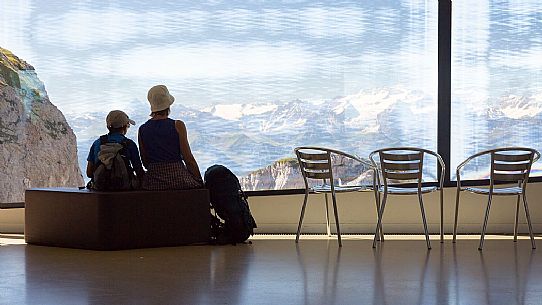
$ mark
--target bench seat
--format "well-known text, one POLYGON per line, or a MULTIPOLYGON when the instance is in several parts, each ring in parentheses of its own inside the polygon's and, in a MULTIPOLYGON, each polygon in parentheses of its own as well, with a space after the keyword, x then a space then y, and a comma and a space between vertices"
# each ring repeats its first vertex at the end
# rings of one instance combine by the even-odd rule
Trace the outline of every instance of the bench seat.
POLYGON ((210 234, 209 194, 208 189, 156 191, 140 191, 102 192, 72 188, 36 188, 25 190, 25 239, 28 244, 97 250, 114 250, 185 245, 188 244, 208 242, 210 234))

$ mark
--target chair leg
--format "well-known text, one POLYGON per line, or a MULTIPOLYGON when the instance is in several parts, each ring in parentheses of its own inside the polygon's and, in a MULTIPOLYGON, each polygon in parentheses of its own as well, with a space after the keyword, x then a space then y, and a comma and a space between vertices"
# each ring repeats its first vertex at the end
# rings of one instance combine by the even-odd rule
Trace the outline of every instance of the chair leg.
POLYGON ((444 241, 444 204, 443 195, 443 191, 444 190, 440 189, 440 242, 443 243, 444 241))
POLYGON ((429 249, 431 249, 431 246, 428 231, 425 213, 423 203, 422 194, 418 194, 419 201, 420 205, 422 219, 423 221, 424 230, 426 239, 427 247, 429 249))
MULTIPOLYGON (((380 225, 380 238, 381 242, 384 242, 384 234, 382 226, 382 222, 380 225)), ((378 191, 379 202, 382 202, 381 197, 380 191, 379 193, 378 191)))
POLYGON ((326 193, 324 193, 325 198, 325 202, 326 222, 326 232, 328 237, 331 237, 330 223, 328 198, 328 194, 326 193))
MULTIPOLYGON (((381 204, 380 203, 380 193, 376 188, 374 191, 376 207, 376 212, 378 216, 379 213, 381 204)), ((383 234, 381 226, 379 227, 377 227, 377 233, 376 231, 377 240, 383 242, 384 240, 384 234, 383 234)))
POLYGON ((490 192, 488 200, 488 204, 486 210, 484 222, 481 235, 480 242, 478 249, 478 250, 482 250, 483 248, 484 241, 487 225, 490 209, 491 204, 492 200, 492 193, 490 192))
POLYGON ((376 248, 376 242, 379 232, 382 232, 382 222, 383 214, 385 206, 387 199, 387 194, 385 191, 383 198, 380 208, 380 209, 377 214, 377 224, 375 232, 375 234, 373 242, 373 248, 376 248), (380 231, 379 229, 380 227, 380 231))
POLYGON ((534 237, 532 227, 529 210, 528 211, 528 206, 525 192, 523 192, 523 199, 526 216, 527 221, 529 230, 532 247, 532 249, 536 249, 536 246, 534 237))
POLYGON ((336 201, 336 196, 334 191, 332 194, 332 200, 334 211, 336 225, 338 240, 339 247, 342 247, 341 235, 340 228, 338 213, 338 211, 336 201))
POLYGON ((457 230, 458 216, 458 212, 460 196, 460 189, 458 186, 456 193, 456 197, 455 214, 453 232, 453 243, 457 242, 456 241, 457 230))
POLYGON ((517 197, 516 210, 515 215, 514 232, 514 242, 518 242, 517 241, 518 225, 519 211, 520 198, 521 194, 518 194, 517 197))
POLYGON ((296 238, 295 242, 298 243, 300 235, 300 232, 304 215, 307 202, 309 193, 308 190, 306 190, 304 200, 301 211, 300 218, 297 231, 296 238))
MULTIPOLYGON (((380 211, 381 203, 381 195, 379 185, 379 183, 378 174, 376 170, 374 173, 373 180, 373 189, 375 197, 377 218, 380 211)), ((379 232, 377 240, 384 242, 384 234, 382 230, 382 226, 381 225, 378 229, 380 233, 379 232)))

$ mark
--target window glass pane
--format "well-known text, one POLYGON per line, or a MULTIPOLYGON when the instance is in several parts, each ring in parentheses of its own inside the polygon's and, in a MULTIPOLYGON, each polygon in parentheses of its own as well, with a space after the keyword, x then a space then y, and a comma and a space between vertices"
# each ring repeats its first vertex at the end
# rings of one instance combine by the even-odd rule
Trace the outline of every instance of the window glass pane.
MULTIPOLYGON (((452 40, 452 130, 451 155, 453 172, 452 179, 455 179, 455 169, 458 164, 469 156, 483 150, 506 146, 526 146, 538 149, 542 148, 540 128, 542 117, 542 7, 539 1, 528 0, 502 1, 488 1, 453 0, 452 40)), ((461 179, 478 179, 485 178, 488 170, 488 160, 481 160, 465 170, 461 179)), ((537 164, 534 172, 539 172, 542 166, 537 164)))
MULTIPOLYGON (((335 1, 108 1, 38 1, 2 0, 0 44, 36 67, 38 75, 44 82, 51 100, 64 114, 77 135, 80 163, 83 169, 90 144, 101 134, 106 133, 104 118, 110 109, 123 109, 138 123, 127 135, 135 139, 137 127, 148 119, 149 109, 145 94, 153 84, 166 84, 176 99, 171 116, 185 121, 193 153, 202 171, 214 163, 227 165, 240 177, 246 190, 296 188, 304 186, 293 159, 293 148, 302 145, 325 146, 365 157, 374 149, 393 146, 415 146, 436 150, 437 43, 437 0, 335 1)), ((432 178, 436 176, 435 162, 425 165, 432 178)))

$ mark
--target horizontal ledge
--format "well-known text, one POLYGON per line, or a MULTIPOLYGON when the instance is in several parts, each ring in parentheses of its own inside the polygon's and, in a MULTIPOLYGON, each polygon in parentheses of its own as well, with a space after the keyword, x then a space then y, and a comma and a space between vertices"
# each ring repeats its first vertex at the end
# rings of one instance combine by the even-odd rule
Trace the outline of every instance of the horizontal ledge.
POLYGON ((8 209, 19 208, 23 208, 25 207, 25 203, 23 202, 13 202, 11 203, 0 203, 0 209, 8 209))

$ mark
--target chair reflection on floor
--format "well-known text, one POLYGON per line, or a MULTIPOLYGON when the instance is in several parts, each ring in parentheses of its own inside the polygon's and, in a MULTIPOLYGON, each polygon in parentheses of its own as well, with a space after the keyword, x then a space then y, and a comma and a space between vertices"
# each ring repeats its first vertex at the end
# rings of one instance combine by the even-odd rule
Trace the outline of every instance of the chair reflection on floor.
POLYGON ((373 243, 373 248, 376 247, 376 242, 379 235, 383 236, 381 224, 384 211, 388 195, 417 195, 419 201, 424 230, 428 249, 431 249, 422 196, 424 194, 440 190, 440 239, 443 243, 443 185, 445 174, 445 166, 442 158, 436 153, 432 151, 424 149, 411 147, 397 147, 393 148, 386 148, 373 151, 369 157, 374 167, 378 169, 377 182, 377 187, 374 191, 377 199, 377 206, 380 206, 376 231, 373 243), (438 186, 422 186, 424 157, 427 154, 436 158, 441 167, 438 186), (415 181, 416 187, 404 187, 390 186, 391 183, 402 183, 415 181), (382 203, 379 203, 381 193, 383 194, 382 203))
POLYGON ((480 152, 469 157, 458 166, 456 171, 457 185, 455 215, 453 234, 453 242, 456 242, 459 202, 461 191, 466 191, 477 194, 488 195, 488 201, 478 249, 482 250, 483 248, 488 219, 493 195, 500 196, 517 196, 514 229, 514 241, 517 241, 518 221, 520 198, 523 200, 523 203, 531 240, 532 248, 536 248, 530 217, 526 196, 526 188, 532 164, 540 158, 540 153, 535 149, 523 147, 505 147, 480 152), (461 186, 461 173, 465 166, 475 159, 483 156, 490 156, 490 184, 488 188, 480 187, 465 187, 461 186), (499 187, 494 186, 499 182, 518 185, 499 187))
MULTIPOLYGON (((434 261, 430 265, 430 256, 436 257, 429 251, 425 251, 422 256, 419 252, 404 250, 408 247, 400 246, 396 248, 379 247, 373 251, 374 265, 373 277, 368 282, 372 282, 373 304, 397 304, 397 293, 390 288, 394 282, 404 280, 410 282, 408 291, 403 292, 400 298, 402 299, 404 304, 446 304, 433 301, 427 302, 424 300, 426 290, 429 290, 429 294, 433 294, 435 290, 431 286, 432 280, 426 280, 426 277, 431 278, 434 270, 434 261), (404 302, 405 299, 409 299, 409 302, 404 302)), ((399 241, 395 245, 408 243, 411 241, 399 241)), ((370 265, 370 260, 366 265, 370 265)))
MULTIPOLYGON (((333 173, 332 155, 334 155, 361 163, 367 169, 372 170, 373 168, 369 162, 341 151, 327 148, 306 146, 294 148, 305 184, 305 196, 301 211, 296 237, 296 243, 298 243, 302 224, 308 199, 310 193, 323 193, 325 198, 326 219, 327 231, 328 236, 331 236, 328 202, 328 194, 331 194, 336 226, 338 242, 339 246, 342 246, 341 235, 338 212, 336 200, 336 193, 354 192, 370 190, 370 187, 363 185, 337 185, 336 180, 342 177, 338 177, 333 173), (314 180, 321 180, 323 184, 315 184, 311 182, 314 180)), ((377 204, 377 211, 380 209, 377 204)))
POLYGON ((534 251, 524 251, 518 253, 517 244, 514 244, 513 258, 508 257, 508 253, 497 256, 485 253, 483 251, 479 252, 480 264, 482 271, 486 295, 486 304, 533 304, 526 295, 526 291, 529 287, 529 280, 532 270, 532 262, 534 251), (494 289, 496 282, 513 291, 513 293, 509 293, 499 296, 491 295, 491 290, 494 289), (502 277, 506 274, 514 274, 514 277, 507 278, 502 277), (521 258, 520 255, 528 256, 528 259, 521 258), (509 282, 513 279, 513 284, 509 282), (500 267, 495 268, 496 264, 500 267), (509 263, 513 260, 513 264, 509 263))
POLYGON ((336 299, 336 295, 340 282, 339 277, 341 262, 342 247, 332 248, 328 242, 327 247, 316 246, 313 242, 312 246, 302 248, 296 243, 296 252, 299 266, 301 269, 302 275, 304 304, 310 304, 315 302, 310 299, 315 297, 311 291, 313 289, 317 289, 323 292, 323 296, 317 300, 322 304, 332 304, 336 299), (317 275, 323 273, 321 278, 317 275), (325 251, 325 255, 320 254, 325 251))

